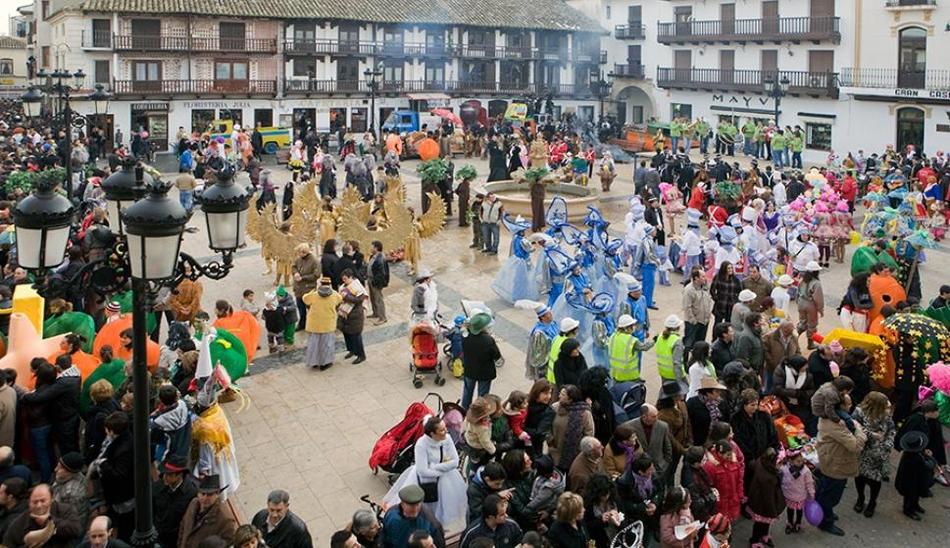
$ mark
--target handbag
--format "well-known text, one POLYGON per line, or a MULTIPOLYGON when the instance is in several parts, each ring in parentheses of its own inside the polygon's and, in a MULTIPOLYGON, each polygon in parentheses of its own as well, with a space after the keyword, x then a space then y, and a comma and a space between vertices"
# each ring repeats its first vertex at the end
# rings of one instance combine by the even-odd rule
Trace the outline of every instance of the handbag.
MULTIPOLYGON (((424 497, 423 502, 428 503, 436 502, 439 500, 438 485, 438 481, 423 483, 417 473, 417 481, 424 493, 424 497)), ((440 453, 439 462, 441 463, 443 459, 443 454, 444 448, 440 445, 440 453)))

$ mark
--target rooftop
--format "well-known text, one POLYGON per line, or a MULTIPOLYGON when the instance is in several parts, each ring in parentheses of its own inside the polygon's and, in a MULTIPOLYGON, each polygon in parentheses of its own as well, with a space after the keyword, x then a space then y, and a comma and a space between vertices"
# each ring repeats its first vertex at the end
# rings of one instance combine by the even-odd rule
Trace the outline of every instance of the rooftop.
POLYGON ((223 2, 209 2, 205 0, 85 0, 81 6, 86 11, 132 13, 170 14, 232 17, 236 16, 278 19, 321 19, 363 21, 387 24, 424 24, 457 25, 497 28, 515 28, 605 33, 598 23, 560 0, 460 0, 353 0, 346 2, 318 2, 311 0, 283 0, 277 3, 270 0, 230 0, 223 2))

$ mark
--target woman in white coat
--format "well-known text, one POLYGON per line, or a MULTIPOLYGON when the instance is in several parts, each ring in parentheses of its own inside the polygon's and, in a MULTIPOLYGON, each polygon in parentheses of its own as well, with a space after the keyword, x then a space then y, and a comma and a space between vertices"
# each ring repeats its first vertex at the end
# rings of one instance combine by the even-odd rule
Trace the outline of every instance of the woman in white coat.
POLYGON ((399 504, 398 492, 407 485, 418 484, 425 488, 425 484, 437 483, 437 500, 425 503, 428 508, 442 524, 446 532, 464 530, 467 511, 467 486, 459 470, 459 456, 443 420, 435 416, 423 417, 424 435, 419 438, 414 447, 414 464, 404 471, 388 492, 384 500, 389 505, 399 504))

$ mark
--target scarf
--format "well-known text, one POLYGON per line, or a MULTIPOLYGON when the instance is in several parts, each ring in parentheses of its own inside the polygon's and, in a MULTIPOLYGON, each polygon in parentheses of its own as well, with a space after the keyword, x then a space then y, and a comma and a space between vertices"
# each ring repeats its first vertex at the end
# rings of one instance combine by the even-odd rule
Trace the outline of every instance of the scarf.
POLYGON ((652 493, 653 489, 653 480, 652 476, 645 476, 638 473, 633 473, 632 475, 635 482, 636 489, 640 496, 644 501, 648 499, 652 493))
POLYGON ((709 398, 705 394, 700 394, 701 399, 705 405, 710 415, 710 424, 720 420, 721 416, 721 410, 718 401, 709 398))
POLYGON ((797 390, 801 389, 804 383, 807 379, 807 373, 800 373, 789 367, 785 366, 786 377, 785 382, 785 388, 797 390))
POLYGON ((565 439, 564 448, 561 453, 560 462, 561 467, 565 469, 570 467, 579 450, 579 446, 583 433, 582 417, 585 410, 590 411, 590 405, 585 401, 569 403, 564 407, 568 412, 568 422, 565 439))
POLYGON ((794 479, 798 479, 803 471, 804 465, 794 465, 788 464, 788 470, 791 475, 794 479))

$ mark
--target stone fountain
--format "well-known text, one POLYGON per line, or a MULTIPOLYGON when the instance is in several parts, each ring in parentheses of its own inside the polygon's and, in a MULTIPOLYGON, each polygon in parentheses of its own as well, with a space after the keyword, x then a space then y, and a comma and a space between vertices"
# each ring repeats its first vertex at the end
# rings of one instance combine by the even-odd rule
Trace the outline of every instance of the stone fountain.
MULTIPOLYGON (((578 222, 583 220, 587 214, 589 205, 600 207, 600 191, 592 186, 582 186, 571 183, 554 182, 554 177, 549 176, 544 184, 546 189, 544 204, 545 212, 556 195, 563 197, 567 204, 569 221, 578 222)), ((483 183, 483 191, 494 193, 502 203, 506 211, 513 216, 521 216, 527 219, 532 217, 530 191, 531 184, 523 178, 483 183)), ((529 151, 531 168, 548 167, 548 155, 547 148, 542 139, 534 139, 529 151)))

